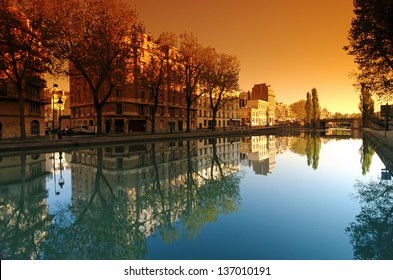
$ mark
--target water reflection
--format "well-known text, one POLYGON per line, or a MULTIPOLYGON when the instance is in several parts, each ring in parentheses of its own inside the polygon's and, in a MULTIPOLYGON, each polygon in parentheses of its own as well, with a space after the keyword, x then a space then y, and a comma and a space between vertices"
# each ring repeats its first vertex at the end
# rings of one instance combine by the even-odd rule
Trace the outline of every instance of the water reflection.
POLYGON ((372 158, 375 152, 371 145, 370 140, 368 137, 364 137, 363 139, 363 143, 359 151, 361 156, 361 162, 362 174, 365 175, 370 171, 370 167, 372 162, 372 158))
POLYGON ((34 259, 38 258, 40 253, 42 244, 47 235, 47 231, 50 226, 52 217, 48 215, 46 199, 45 177, 47 173, 45 167, 45 155, 38 155, 28 156, 24 155, 19 157, 2 158, 0 172, 1 208, 0 241, 1 257, 6 258, 10 257, 14 259, 34 259))
POLYGON ((213 222, 222 214, 227 214, 238 210, 240 206, 239 184, 241 175, 239 171, 239 139, 224 138, 208 140, 171 142, 156 144, 121 146, 75 151, 70 154, 71 182, 65 182, 71 188, 72 196, 67 208, 60 208, 50 213, 46 201, 45 183, 46 169, 50 171, 56 197, 62 195, 64 182, 64 165, 68 164, 63 153, 55 153, 35 159, 33 164, 26 164, 26 155, 20 161, 16 158, 7 158, 12 164, 3 161, 1 170, 11 182, 2 182, 2 231, 1 238, 4 256, 13 259, 142 259, 148 257, 147 237, 154 235, 162 238, 165 243, 170 243, 176 240, 182 235, 188 238, 195 238, 206 223, 213 222), (18 164, 22 167, 20 173, 10 176, 7 167, 14 172, 18 164), (38 238, 35 225, 39 228, 41 238, 38 238), (35 173, 26 175, 26 170, 31 170, 35 173), (31 186, 26 184, 27 180, 32 181, 31 186), (37 193, 41 196, 32 195, 37 193))
MULTIPOLYGON (((254 191, 252 195, 258 202, 258 209, 251 214, 263 216, 275 209, 266 207, 289 204, 281 201, 296 194, 306 198, 317 188, 312 188, 303 195, 300 189, 293 188, 294 194, 288 195, 292 188, 285 188, 290 182, 282 183, 284 177, 274 178, 281 158, 292 160, 295 154, 300 155, 308 173, 310 168, 319 169, 324 144, 344 138, 321 135, 317 132, 280 137, 266 135, 238 138, 225 138, 178 141, 135 145, 109 146, 101 148, 73 151, 69 153, 57 152, 40 155, 29 155, 0 158, 0 244, 1 258, 18 259, 149 259, 150 255, 149 239, 160 240, 167 245, 183 240, 196 240, 209 225, 218 224, 222 218, 242 211, 244 200, 241 195, 241 184, 246 178, 244 169, 250 167, 254 176, 273 182, 277 190, 286 190, 280 194, 269 193, 269 188, 263 189, 265 202, 254 191)), ((363 211, 348 228, 356 252, 362 259, 370 256, 358 254, 361 236, 372 227, 361 224, 367 215, 363 211)), ((359 155, 363 174, 370 170, 373 150, 365 139, 359 155)), ((241 224, 246 228, 251 227, 247 222, 251 215, 247 215, 240 221, 236 220, 229 231, 241 224)), ((266 230, 255 225, 255 235, 261 230, 260 235, 252 243, 264 236, 266 230)), ((379 205, 374 207, 375 216, 382 209, 379 205)), ((277 174, 291 175, 288 171, 277 171, 277 174)), ((387 221, 382 227, 390 226, 391 221, 387 221)), ((244 241, 244 236, 238 242, 237 247, 244 241)), ((233 237, 227 229, 228 239, 233 237)), ((236 229, 240 236, 245 233, 236 229)), ((245 184, 248 192, 251 186, 245 184)), ((358 169, 359 161, 358 157, 356 163, 358 169)), ((325 191, 333 188, 320 189, 325 191)))
MULTIPOLYGON (((356 216, 356 220, 349 225, 346 230, 350 237, 354 250, 354 255, 356 259, 371 260, 369 259, 388 260, 393 260, 393 218, 392 214, 393 196, 393 181, 379 179, 366 182, 356 182, 355 188, 357 192, 357 197, 361 205, 361 212, 356 216)), ((386 172, 386 170, 381 171, 386 172)))
MULTIPOLYGON (((361 210, 354 221, 345 230, 350 237, 354 250, 354 255, 355 259, 360 259, 367 260, 371 259, 382 260, 393 260, 393 184, 391 172, 386 168, 382 168, 380 175, 377 179, 371 179, 367 181, 357 181, 354 187, 356 192, 355 198, 360 202, 361 210)), ((372 158, 375 153, 371 139, 368 137, 363 137, 363 144, 359 150, 361 157, 362 174, 365 175, 370 172, 370 167, 372 163, 372 158)))

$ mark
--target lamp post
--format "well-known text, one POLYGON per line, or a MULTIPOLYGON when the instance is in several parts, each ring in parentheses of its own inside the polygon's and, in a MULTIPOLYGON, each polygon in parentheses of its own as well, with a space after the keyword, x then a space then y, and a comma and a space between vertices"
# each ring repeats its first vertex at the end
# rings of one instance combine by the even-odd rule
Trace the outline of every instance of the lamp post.
POLYGON ((60 193, 61 192, 57 191, 56 184, 56 166, 55 153, 52 153, 53 164, 53 168, 54 184, 55 194, 56 196, 60 194, 60 193))
POLYGON ((54 135, 55 129, 55 99, 57 96, 56 92, 58 91, 58 86, 57 84, 53 84, 52 91, 52 132, 54 135))
POLYGON ((61 112, 63 103, 62 98, 63 91, 59 98, 57 102, 57 104, 59 112, 59 128, 58 139, 61 139, 62 138, 61 125, 61 112))
POLYGON ((62 156, 62 152, 59 152, 59 163, 60 175, 59 182, 58 182, 60 187, 63 188, 63 186, 65 182, 64 183, 64 178, 62 176, 62 161, 63 157, 62 156))

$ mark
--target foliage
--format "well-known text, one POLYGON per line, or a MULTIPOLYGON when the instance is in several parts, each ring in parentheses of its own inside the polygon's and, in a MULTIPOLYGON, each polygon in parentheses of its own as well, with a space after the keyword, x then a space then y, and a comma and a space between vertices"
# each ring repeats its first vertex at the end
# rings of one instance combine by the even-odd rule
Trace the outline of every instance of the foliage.
POLYGON ((306 116, 305 121, 306 125, 308 125, 315 128, 318 124, 320 118, 321 112, 317 90, 314 87, 311 92, 311 95, 308 91, 307 94, 307 99, 305 105, 306 116))
POLYGON ((312 91, 312 121, 313 127, 316 127, 319 120, 320 120, 321 110, 319 102, 318 94, 316 88, 313 88, 312 91))
POLYGON ((360 86, 364 84, 368 87, 370 91, 379 97, 387 100, 391 98, 391 94, 393 87, 393 20, 393 4, 391 0, 354 0, 354 15, 348 37, 349 45, 344 47, 348 54, 354 56, 360 72, 356 75, 358 80, 357 85, 360 86))
POLYGON ((291 104, 290 107, 294 113, 297 117, 299 119, 305 119, 306 117, 306 100, 303 100, 303 99, 291 104))
POLYGON ((311 95, 308 91, 307 93, 307 97, 305 105, 306 116, 305 117, 305 124, 307 125, 311 125, 312 121, 312 113, 313 107, 312 102, 311 95))
POLYGON ((111 94, 119 76, 124 77, 124 71, 128 64, 133 62, 140 53, 135 51, 139 47, 142 41, 143 26, 139 22, 137 12, 120 0, 48 0, 45 12, 45 46, 58 61, 54 71, 64 71, 64 62, 69 61, 70 67, 66 71, 68 75, 80 75, 88 85, 94 101, 94 105, 97 115, 97 133, 102 134, 102 109, 111 94))
POLYGON ((391 260, 393 257, 393 214, 392 208, 393 202, 393 182, 390 180, 386 181, 380 180, 372 180, 365 182, 358 181, 355 185, 358 194, 357 197, 361 204, 361 212, 356 216, 356 220, 349 225, 346 230, 350 237, 354 250, 355 259, 368 260, 391 260))
POLYGON ((360 102, 358 107, 362 114, 363 126, 367 127, 368 125, 369 119, 370 121, 373 116, 374 110, 374 102, 372 98, 371 94, 368 88, 363 84, 361 89, 360 96, 360 102))
POLYGON ((186 131, 190 133, 191 123, 191 107, 196 100, 204 94, 204 92, 199 91, 199 84, 201 81, 202 75, 205 70, 208 59, 210 53, 209 48, 205 48, 192 33, 187 33, 187 32, 180 35, 180 45, 178 58, 176 61, 176 67, 180 85, 184 91, 187 109, 186 114, 186 131))
POLYGON ((361 154, 361 159, 360 159, 362 170, 362 174, 365 175, 370 171, 370 167, 372 162, 372 158, 375 152, 374 151, 371 145, 370 140, 368 137, 364 136, 363 139, 363 143, 359 150, 360 156, 361 154))
MULTIPOLYGON (((24 100, 30 97, 30 91, 27 89, 32 86, 28 81, 35 77, 40 78, 45 69, 45 62, 47 62, 47 57, 41 45, 42 41, 41 34, 39 31, 42 23, 42 19, 35 11, 41 8, 39 1, 29 0, 0 0, 0 7, 0 77, 6 77, 17 93, 19 101, 20 127, 21 135, 21 139, 26 138, 25 123, 24 100)), ((45 86, 43 79, 41 88, 45 86)), ((11 91, 8 87, 5 91, 11 91)))
POLYGON ((290 150, 294 153, 298 154, 302 156, 306 156, 307 155, 306 151, 307 147, 307 140, 304 138, 298 137, 292 144, 291 142, 290 150))
POLYGON ((320 135, 317 135, 317 133, 313 132, 312 133, 306 134, 306 148, 307 162, 308 166, 310 166, 315 170, 319 169, 318 168, 319 162, 319 156, 321 148, 321 140, 320 135))
POLYGON ((235 100, 237 96, 236 92, 239 88, 238 80, 239 81, 240 64, 236 56, 232 56, 230 55, 217 53, 215 49, 209 49, 211 58, 206 61, 206 68, 202 75, 201 83, 202 91, 207 93, 210 101, 210 107, 212 111, 212 124, 211 129, 215 131, 217 112, 229 102, 235 100))
POLYGON ((17 259, 26 260, 38 258, 43 250, 46 233, 51 226, 53 217, 47 213, 47 207, 45 203, 46 195, 45 186, 40 184, 40 181, 43 180, 42 175, 35 178, 29 178, 26 172, 29 169, 26 163, 26 156, 22 155, 20 165, 20 184, 14 184, 10 186, 13 189, 7 192, 4 189, 4 194, 0 211, 1 218, 0 221, 0 256, 5 259, 17 259))

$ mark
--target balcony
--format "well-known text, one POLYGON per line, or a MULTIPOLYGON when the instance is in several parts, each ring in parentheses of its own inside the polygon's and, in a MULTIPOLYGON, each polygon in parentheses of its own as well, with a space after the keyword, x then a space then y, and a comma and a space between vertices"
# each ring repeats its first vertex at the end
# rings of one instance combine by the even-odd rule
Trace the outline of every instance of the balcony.
POLYGON ((42 88, 46 88, 47 84, 46 80, 38 76, 31 76, 26 79, 26 83, 31 86, 34 86, 42 88))

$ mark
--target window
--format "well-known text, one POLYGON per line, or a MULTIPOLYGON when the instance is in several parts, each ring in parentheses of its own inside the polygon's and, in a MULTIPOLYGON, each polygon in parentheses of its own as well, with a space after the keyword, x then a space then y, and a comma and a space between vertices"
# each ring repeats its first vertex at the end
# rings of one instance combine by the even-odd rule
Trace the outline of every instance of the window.
POLYGON ((35 120, 34 119, 31 123, 31 135, 39 135, 39 122, 35 120))
POLYGON ((123 158, 117 158, 117 167, 118 169, 122 169, 123 167, 123 158))
POLYGON ((122 104, 116 104, 116 114, 122 114, 122 104))
POLYGON ((38 104, 30 104, 30 113, 36 114, 40 114, 40 105, 38 104))
POLYGON ((40 97, 40 92, 39 88, 33 87, 31 93, 32 100, 33 99, 39 99, 40 97))
POLYGON ((144 115, 144 106, 140 105, 141 106, 138 106, 139 115, 144 115))

